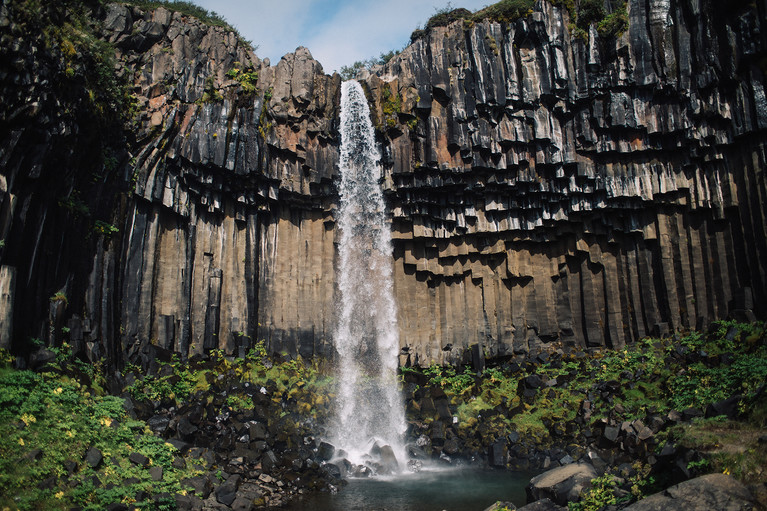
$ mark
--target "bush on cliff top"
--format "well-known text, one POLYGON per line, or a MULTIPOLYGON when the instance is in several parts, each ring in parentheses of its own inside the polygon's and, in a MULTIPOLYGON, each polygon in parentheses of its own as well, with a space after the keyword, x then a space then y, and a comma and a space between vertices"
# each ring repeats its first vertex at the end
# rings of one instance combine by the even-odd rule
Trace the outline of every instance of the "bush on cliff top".
MULTIPOLYGON (((597 25, 599 36, 606 37, 620 36, 628 27, 628 18, 625 0, 611 0, 611 9, 609 14, 604 10, 604 0, 582 0, 576 4, 575 0, 552 0, 553 4, 567 9, 571 19, 570 31, 577 37, 587 39, 589 26, 593 23, 597 25)), ((486 19, 502 23, 509 23, 531 14, 536 0, 501 0, 474 13, 462 8, 454 9, 449 2, 446 7, 438 10, 427 22, 423 29, 417 28, 411 35, 411 43, 425 36, 431 28, 448 25, 457 20, 462 19, 472 22, 480 22, 486 19)))

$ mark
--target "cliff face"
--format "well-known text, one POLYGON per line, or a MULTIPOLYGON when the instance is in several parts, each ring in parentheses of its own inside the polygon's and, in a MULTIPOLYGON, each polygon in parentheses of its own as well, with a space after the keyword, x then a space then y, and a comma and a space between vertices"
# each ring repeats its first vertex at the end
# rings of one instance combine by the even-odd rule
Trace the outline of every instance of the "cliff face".
POLYGON ((652 333, 699 326, 741 308, 765 314, 765 132, 767 116, 764 87, 765 5, 720 7, 715 1, 628 1, 630 29, 618 39, 601 40, 593 26, 587 42, 568 35, 569 18, 564 10, 540 1, 532 15, 507 27, 487 21, 470 26, 462 21, 432 31, 389 63, 384 76, 367 80, 375 98, 399 94, 402 113, 386 134, 388 185, 396 233, 395 262, 403 339, 422 360, 441 359, 472 342, 481 342, 493 355, 526 349, 551 340, 618 347, 652 333))
MULTIPOLYGON (((510 25, 459 22, 430 31, 365 82, 383 148, 386 190, 393 217, 395 286, 405 363, 453 362, 476 342, 490 355, 504 355, 556 340, 588 346, 621 346, 652 332, 693 326, 737 312, 764 317, 767 263, 765 159, 767 107, 764 90, 765 1, 721 12, 708 0, 630 0, 630 29, 618 39, 602 40, 593 29, 588 42, 570 37, 567 12, 540 1, 533 14, 510 25)), ((79 112, 86 99, 63 98, 54 84, 67 62, 41 37, 20 39, 20 25, 9 5, 0 10, 0 35, 9 63, 0 76, 4 98, 0 152, 0 232, 3 240, 0 283, 0 344, 22 351, 32 337, 54 344, 67 340, 92 358, 135 359, 150 344, 192 355, 213 347, 242 354, 255 340, 266 339, 273 350, 308 355, 330 353, 335 311, 337 127, 340 77, 326 75, 305 48, 284 57, 275 67, 257 58, 233 34, 161 8, 149 13, 114 3, 96 14, 99 34, 117 48, 116 65, 138 99, 131 126, 106 133, 79 112)))

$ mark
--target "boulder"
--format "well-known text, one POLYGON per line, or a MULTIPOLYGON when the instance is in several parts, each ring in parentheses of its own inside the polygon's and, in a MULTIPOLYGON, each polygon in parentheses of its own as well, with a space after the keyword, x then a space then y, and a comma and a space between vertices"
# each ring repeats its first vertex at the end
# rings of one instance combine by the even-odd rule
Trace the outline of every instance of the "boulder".
POLYGON ((505 501, 498 501, 493 504, 485 509, 484 511, 512 511, 517 509, 515 505, 511 502, 505 501))
POLYGON ((132 452, 128 457, 131 462, 136 465, 143 467, 147 467, 150 461, 148 457, 136 452, 132 452))
POLYGON ((230 507, 237 497, 237 491, 241 482, 241 477, 238 475, 232 475, 221 485, 215 490, 215 495, 218 502, 230 507))
POLYGON ((320 461, 328 461, 333 458, 336 449, 332 444, 322 441, 319 446, 317 453, 317 459, 320 461))
POLYGON ((90 447, 85 455, 85 461, 91 468, 96 469, 99 467, 103 460, 103 455, 100 450, 95 447, 90 447))
POLYGON ((568 508, 560 506, 553 502, 548 498, 544 498, 516 509, 516 511, 560 511, 565 510, 568 508))
POLYGON ((545 498, 550 498, 555 504, 565 505, 570 501, 577 501, 582 491, 591 486, 591 480, 599 476, 591 464, 585 463, 574 463, 552 469, 531 479, 526 489, 527 497, 529 503, 545 498))
POLYGON ((380 450, 380 462, 382 466, 382 473, 388 474, 393 473, 399 472, 399 464, 392 448, 390 445, 384 445, 380 450))
POLYGON ((723 474, 709 474, 683 482, 626 507, 626 511, 660 511, 672 509, 683 509, 687 511, 708 511, 712 510, 723 511, 744 511, 754 509, 757 503, 753 496, 744 485, 731 476, 723 474))

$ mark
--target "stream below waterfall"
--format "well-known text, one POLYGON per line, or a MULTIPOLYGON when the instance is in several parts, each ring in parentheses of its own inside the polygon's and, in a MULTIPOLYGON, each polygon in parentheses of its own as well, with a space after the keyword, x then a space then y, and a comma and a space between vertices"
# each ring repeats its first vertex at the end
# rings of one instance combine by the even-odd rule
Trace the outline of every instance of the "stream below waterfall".
POLYGON ((312 493, 297 499, 285 509, 292 511, 306 510, 323 511, 481 511, 497 501, 509 501, 520 507, 526 503, 525 487, 534 474, 530 473, 462 468, 425 469, 420 472, 402 475, 352 479, 336 493, 312 493))

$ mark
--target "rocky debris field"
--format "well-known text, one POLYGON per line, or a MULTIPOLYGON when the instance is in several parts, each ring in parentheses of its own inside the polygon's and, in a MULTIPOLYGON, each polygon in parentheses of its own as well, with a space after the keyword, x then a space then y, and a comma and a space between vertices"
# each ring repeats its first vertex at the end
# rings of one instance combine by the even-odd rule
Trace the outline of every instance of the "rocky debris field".
MULTIPOLYGON (((1 505, 27 510, 44 505, 51 509, 251 509, 277 507, 298 495, 316 491, 343 491, 344 479, 418 469, 426 463, 541 472, 528 486, 528 499, 535 509, 600 509, 606 506, 653 505, 688 499, 693 478, 709 473, 731 474, 717 483, 749 502, 764 501, 767 409, 764 381, 767 376, 767 341, 763 324, 718 322, 705 333, 691 332, 661 339, 648 339, 629 349, 582 351, 563 347, 533 355, 486 361, 478 350, 467 350, 464 367, 401 368, 401 386, 406 407, 408 460, 397 460, 389 446, 375 446, 366 465, 352 465, 340 448, 325 441, 336 386, 328 363, 269 355, 261 342, 243 358, 227 357, 218 349, 182 362, 177 354, 149 345, 122 372, 109 375, 73 356, 68 346, 39 350, 26 360, 4 354, 0 382, 0 421, 1 505)), ((716 502, 722 497, 713 482, 711 501, 701 493, 700 502, 716 502)))

